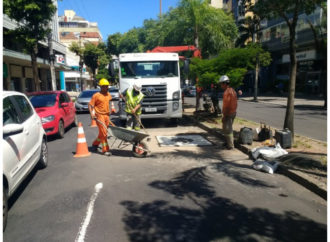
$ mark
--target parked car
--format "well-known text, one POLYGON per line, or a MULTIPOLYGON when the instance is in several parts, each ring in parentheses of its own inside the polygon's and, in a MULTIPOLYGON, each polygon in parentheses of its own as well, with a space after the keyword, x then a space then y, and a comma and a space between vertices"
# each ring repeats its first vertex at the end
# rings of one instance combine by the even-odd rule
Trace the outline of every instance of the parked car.
POLYGON ((78 113, 79 112, 89 111, 88 107, 88 103, 89 103, 91 99, 94 94, 100 91, 100 89, 93 89, 89 90, 85 90, 80 93, 75 103, 75 107, 78 113))
POLYGON ((28 93, 28 96, 33 106, 40 117, 42 122, 43 127, 47 135, 52 135, 56 134, 60 138, 64 138, 65 128, 71 125, 77 126, 78 123, 75 106, 68 94, 64 91, 42 91, 40 92, 36 92, 28 93))
MULTIPOLYGON (((88 107, 88 103, 89 103, 91 99, 94 94, 100 91, 100 89, 93 89, 89 90, 85 90, 79 94, 79 95, 75 103, 75 105, 77 112, 80 112, 89 111, 88 107)), ((114 86, 110 86, 108 90, 112 97, 112 100, 116 101, 119 100, 119 90, 118 88, 114 86)))
POLYGON ((195 97, 196 95, 196 87, 194 86, 186 86, 188 87, 184 88, 184 95, 188 97, 195 97))
POLYGON ((110 86, 109 89, 109 93, 111 94, 112 98, 112 100, 116 101, 119 100, 119 90, 118 88, 114 86, 110 86))
POLYGON ((2 147, 3 183, 3 230, 5 229, 8 215, 8 200, 23 181, 38 163, 39 168, 45 168, 48 163, 48 154, 46 133, 43 128, 41 120, 28 98, 22 93, 11 91, 2 91, 3 111, 3 136, 2 147))

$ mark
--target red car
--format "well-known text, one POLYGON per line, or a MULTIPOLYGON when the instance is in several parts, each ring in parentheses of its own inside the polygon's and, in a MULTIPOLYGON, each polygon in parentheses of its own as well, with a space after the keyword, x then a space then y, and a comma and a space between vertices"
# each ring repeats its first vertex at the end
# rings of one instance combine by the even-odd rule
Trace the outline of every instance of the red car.
POLYGON ((56 134, 60 138, 64 138, 65 128, 71 125, 78 125, 75 106, 68 94, 64 91, 41 91, 39 92, 32 92, 27 94, 30 100, 36 111, 41 119, 43 127, 47 135, 52 135, 56 134))

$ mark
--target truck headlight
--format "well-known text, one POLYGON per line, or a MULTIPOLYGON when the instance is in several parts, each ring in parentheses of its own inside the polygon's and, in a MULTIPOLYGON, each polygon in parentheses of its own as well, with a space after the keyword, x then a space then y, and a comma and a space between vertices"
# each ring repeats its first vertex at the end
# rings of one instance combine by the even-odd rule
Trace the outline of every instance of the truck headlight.
POLYGON ((55 117, 54 115, 49 115, 51 116, 44 117, 41 119, 42 123, 47 123, 52 121, 56 118, 55 117))
POLYGON ((173 111, 177 110, 179 107, 179 102, 173 102, 173 111))
POLYGON ((175 91, 177 92, 174 92, 172 96, 174 101, 175 100, 181 99, 180 98, 180 91, 175 91))

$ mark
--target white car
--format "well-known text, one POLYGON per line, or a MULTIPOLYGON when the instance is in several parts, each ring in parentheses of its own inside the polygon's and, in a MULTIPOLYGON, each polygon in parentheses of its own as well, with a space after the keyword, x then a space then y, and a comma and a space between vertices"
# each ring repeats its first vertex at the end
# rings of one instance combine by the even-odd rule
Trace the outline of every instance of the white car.
POLYGON ((48 152, 46 135, 40 118, 25 94, 19 92, 9 91, 3 91, 2 95, 3 107, 3 138, 2 142, 3 174, 3 230, 5 229, 8 213, 8 200, 19 186, 38 163, 40 168, 45 168, 48 163, 48 152))

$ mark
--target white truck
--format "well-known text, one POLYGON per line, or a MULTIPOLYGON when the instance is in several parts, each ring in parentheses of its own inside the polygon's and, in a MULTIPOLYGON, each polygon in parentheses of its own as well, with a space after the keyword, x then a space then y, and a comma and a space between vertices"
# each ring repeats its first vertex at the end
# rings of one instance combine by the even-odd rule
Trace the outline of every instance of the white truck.
MULTIPOLYGON (((119 55, 119 91, 122 93, 134 84, 140 84, 142 87, 142 91, 145 96, 142 102, 142 113, 141 118, 144 119, 163 118, 177 120, 178 118, 182 118, 182 105, 180 81, 179 57, 177 53, 127 53, 119 55)), ((119 116, 121 120, 126 120, 125 105, 125 101, 121 100, 119 102, 119 116)))

